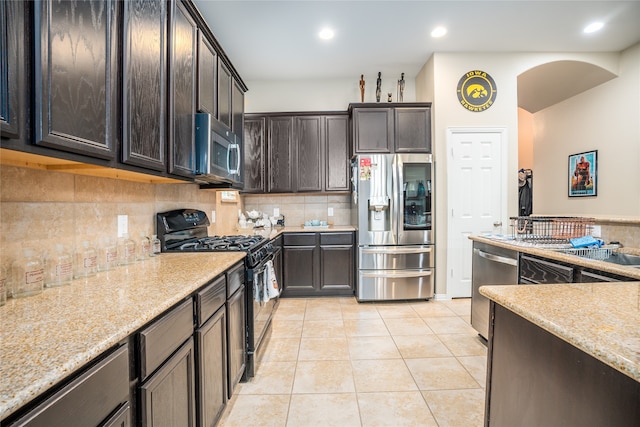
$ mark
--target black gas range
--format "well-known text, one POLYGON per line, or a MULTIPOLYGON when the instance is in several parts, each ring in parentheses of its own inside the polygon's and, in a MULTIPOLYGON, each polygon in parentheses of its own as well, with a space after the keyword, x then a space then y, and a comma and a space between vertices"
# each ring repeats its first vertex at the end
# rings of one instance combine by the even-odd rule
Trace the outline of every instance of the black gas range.
POLYGON ((211 224, 205 212, 193 209, 180 209, 156 214, 157 236, 161 243, 161 252, 207 252, 240 251, 246 252, 245 263, 245 299, 246 347, 246 365, 243 380, 253 377, 257 368, 256 364, 257 356, 263 342, 271 330, 271 321, 278 304, 278 298, 269 299, 265 302, 263 298, 262 286, 267 274, 267 270, 279 249, 274 247, 268 239, 258 235, 209 236, 207 227, 211 224))
POLYGON ((258 265, 273 252, 273 247, 269 241, 260 235, 237 235, 209 236, 207 228, 211 223, 204 211, 190 209, 180 209, 156 214, 157 236, 161 243, 161 252, 210 252, 233 251, 243 251, 247 253, 245 261, 247 268, 252 268, 258 265))

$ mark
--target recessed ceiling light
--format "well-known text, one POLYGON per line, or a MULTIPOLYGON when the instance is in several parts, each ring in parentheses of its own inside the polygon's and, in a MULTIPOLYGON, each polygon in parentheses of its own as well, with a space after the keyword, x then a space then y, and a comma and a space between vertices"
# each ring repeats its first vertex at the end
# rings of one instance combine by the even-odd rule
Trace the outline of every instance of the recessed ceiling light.
POLYGON ((598 31, 603 28, 604 24, 601 22, 594 22, 585 27, 583 31, 585 33, 592 33, 598 31))
POLYGON ((319 37, 324 40, 329 40, 333 38, 335 34, 334 30, 333 30, 330 28, 323 28, 318 34, 319 37))
POLYGON ((447 29, 444 27, 437 27, 431 32, 431 36, 435 38, 438 38, 443 36, 447 33, 447 29))

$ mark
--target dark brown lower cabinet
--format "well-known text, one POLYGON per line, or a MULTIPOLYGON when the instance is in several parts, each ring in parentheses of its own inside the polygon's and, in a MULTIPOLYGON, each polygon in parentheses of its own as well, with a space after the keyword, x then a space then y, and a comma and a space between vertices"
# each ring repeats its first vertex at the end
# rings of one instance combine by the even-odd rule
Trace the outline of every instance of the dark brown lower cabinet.
POLYGON ((285 233, 283 243, 284 297, 291 296, 321 296, 352 295, 354 291, 354 232, 328 232, 326 233, 285 233))
POLYGON ((491 315, 493 319, 489 335, 488 371, 486 393, 485 427, 514 427, 566 426, 597 427, 607 426, 628 427, 640 425, 640 383, 625 375, 504 307, 491 301, 491 315))
MULTIPOLYGON (((245 289, 243 284, 240 289, 231 296, 227 302, 227 308, 228 322, 227 326, 228 346, 227 350, 228 364, 228 396, 230 399, 243 374, 246 366, 246 352, 245 309, 245 289)), ((244 269, 241 273, 244 274, 244 269)))
POLYGON ((140 388, 141 425, 154 427, 165 426, 169 427, 176 426, 192 427, 196 425, 195 421, 194 348, 193 338, 190 338, 184 345, 161 366, 159 370, 146 380, 140 388))
POLYGON ((102 427, 127 427, 131 426, 131 411, 129 403, 122 405, 120 409, 112 416, 106 421, 102 427))
POLYGON ((94 426, 101 425, 119 425, 128 426, 131 420, 127 418, 130 397, 129 392, 129 356, 128 345, 123 345, 80 375, 52 396, 17 420, 3 425, 17 426, 42 427, 94 426))
POLYGON ((198 425, 205 427, 215 426, 225 408, 227 400, 227 384, 226 333, 226 311, 223 305, 210 320, 206 322, 196 332, 198 375, 198 425))

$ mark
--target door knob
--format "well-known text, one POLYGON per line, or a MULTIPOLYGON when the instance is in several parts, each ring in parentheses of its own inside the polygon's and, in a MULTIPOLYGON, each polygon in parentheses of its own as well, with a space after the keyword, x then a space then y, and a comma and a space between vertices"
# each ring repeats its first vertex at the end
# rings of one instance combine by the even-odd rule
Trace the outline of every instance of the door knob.
POLYGON ((502 222, 501 221, 497 221, 493 223, 493 225, 494 227, 498 227, 502 226, 502 222))

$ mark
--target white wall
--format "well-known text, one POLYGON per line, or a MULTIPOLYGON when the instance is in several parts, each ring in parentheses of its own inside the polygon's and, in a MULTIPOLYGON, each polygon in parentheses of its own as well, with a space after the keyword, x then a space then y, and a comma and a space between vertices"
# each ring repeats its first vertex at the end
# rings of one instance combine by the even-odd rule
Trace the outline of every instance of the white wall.
MULTIPOLYGON (((305 80, 295 80, 283 82, 263 81, 247 81, 248 91, 245 96, 245 113, 268 112, 326 111, 346 111, 350 103, 356 103, 361 102, 359 84, 360 75, 351 79, 305 80)), ((386 76, 382 75, 382 90, 381 103, 386 101, 388 92, 392 93, 393 101, 396 102, 397 83, 401 76, 386 76)), ((365 102, 375 102, 375 96, 377 73, 365 76, 365 102)), ((403 99, 405 103, 415 101, 415 79, 405 76, 405 89, 403 99)))
POLYGON ((541 214, 606 215, 614 217, 640 217, 640 43, 622 53, 620 60, 619 77, 539 112, 534 115, 534 213, 541 214), (598 180, 597 197, 568 197, 568 155, 598 149, 598 180))

